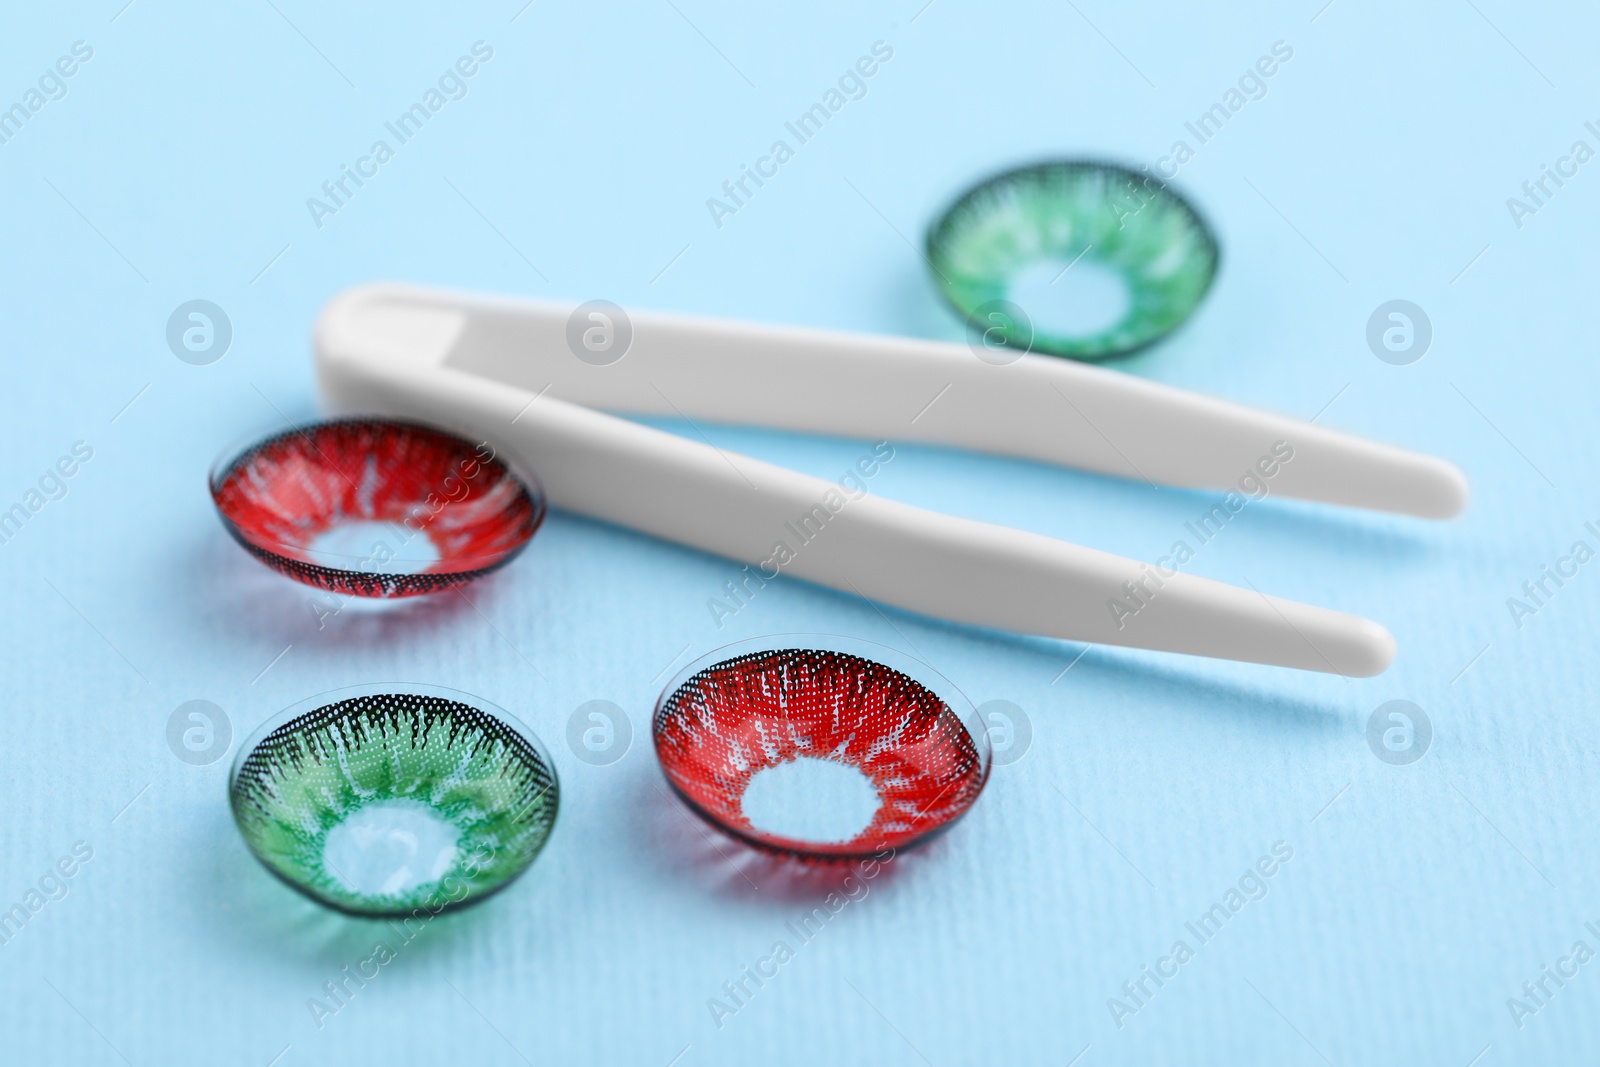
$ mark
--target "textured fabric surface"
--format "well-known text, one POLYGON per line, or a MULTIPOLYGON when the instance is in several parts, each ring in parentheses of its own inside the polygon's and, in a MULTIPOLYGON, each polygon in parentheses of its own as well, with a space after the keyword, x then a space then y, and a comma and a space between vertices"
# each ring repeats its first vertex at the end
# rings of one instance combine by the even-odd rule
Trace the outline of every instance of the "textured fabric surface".
MULTIPOLYGON (((9 1061, 96 1064, 545 1063, 1051 1063, 1540 1064, 1579 1060, 1600 1044, 1600 961, 1576 962, 1576 941, 1600 953, 1595 624, 1600 516, 1594 425, 1595 205, 1592 14, 1509 4, 1113 5, 811 5, 478 3, 337 9, 296 0, 228 5, 111 2, 9 5, 0 34, 0 105, 24 104, 0 148, 4 389, 0 389, 4 722, 0 767, 0 910, 0 995, 9 1061), (227 537, 205 492, 208 467, 227 443, 314 414, 308 335, 317 309, 343 287, 379 278, 804 325, 960 340, 917 251, 923 229, 966 186, 999 169, 1064 154, 1162 166, 1216 229, 1223 263, 1208 298, 1181 331, 1118 368, 1451 458, 1470 476, 1474 499, 1461 520, 1432 524, 1264 498, 1203 540, 1189 530, 1216 496, 902 444, 870 484, 881 495, 1154 560, 1185 540, 1192 572, 1377 618, 1396 634, 1400 655, 1385 676, 1355 680, 973 632, 784 580, 730 601, 737 566, 557 511, 516 562, 461 592, 374 614, 276 576, 227 537), (794 868, 715 838, 670 795, 649 745, 649 713, 666 678, 694 657, 744 637, 800 630, 862 637, 927 658, 977 705, 1006 700, 1014 741, 967 817, 924 849, 848 875, 794 868), (452 685, 502 706, 543 737, 562 780, 562 814, 538 863, 493 900, 405 931, 318 908, 253 860, 229 816, 223 747, 307 695, 383 679, 452 685), (1368 343, 1373 311, 1398 298, 1424 308, 1432 333, 1423 359, 1395 366, 1368 343), (1424 709, 1432 738, 1420 761, 1390 763, 1418 720, 1369 719, 1391 699, 1424 709), (226 353, 206 365, 221 334, 181 307, 211 300, 232 326, 226 353)), ((662 427, 831 479, 869 444, 665 421, 662 427)))

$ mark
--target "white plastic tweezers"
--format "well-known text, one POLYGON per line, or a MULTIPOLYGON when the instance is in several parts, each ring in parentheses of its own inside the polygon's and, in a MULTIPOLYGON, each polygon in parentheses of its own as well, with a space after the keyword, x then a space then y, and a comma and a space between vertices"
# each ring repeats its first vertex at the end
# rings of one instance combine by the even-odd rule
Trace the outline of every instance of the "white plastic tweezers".
MULTIPOLYGON (((1394 658, 1394 638, 1370 619, 1277 598, 1025 531, 924 510, 868 492, 827 513, 824 529, 801 547, 787 526, 839 494, 838 485, 605 413, 623 412, 765 426, 867 439, 952 445, 1173 486, 1227 490, 1285 443, 1294 453, 1269 479, 1272 494, 1439 519, 1460 513, 1468 496, 1464 475, 1445 461, 1095 367, 1029 354, 1006 366, 987 364, 962 345, 631 312, 632 342, 618 361, 600 366, 577 357, 567 341, 571 305, 502 300, 410 287, 377 284, 341 293, 321 313, 314 333, 318 375, 325 404, 332 410, 417 419, 494 441, 538 474, 551 504, 752 565, 770 564, 778 541, 795 549, 781 573, 926 615, 1002 630, 1362 676, 1381 673, 1394 658)), ((597 345, 623 340, 598 320, 597 345)))

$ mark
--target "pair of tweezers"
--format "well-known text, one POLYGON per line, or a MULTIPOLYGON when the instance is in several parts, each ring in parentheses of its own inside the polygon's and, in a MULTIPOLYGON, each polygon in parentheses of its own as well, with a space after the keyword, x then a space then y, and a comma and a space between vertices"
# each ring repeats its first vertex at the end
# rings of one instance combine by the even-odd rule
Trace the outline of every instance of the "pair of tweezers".
POLYGON ((998 366, 957 344, 511 300, 392 285, 347 290, 324 307, 315 328, 316 365, 323 401, 332 410, 420 420, 497 443, 537 476, 553 505, 732 559, 921 614, 1001 630, 1361 676, 1381 673, 1394 658, 1395 639, 1375 621, 1185 574, 1171 558, 1150 564, 1020 530, 929 511, 759 461, 609 414, 617 412, 770 427, 863 439, 937 444, 1035 460, 1157 484, 1237 492, 1251 471, 1276 495, 1437 519, 1459 514, 1467 499, 1466 478, 1449 462, 1096 367, 1030 354, 998 366))

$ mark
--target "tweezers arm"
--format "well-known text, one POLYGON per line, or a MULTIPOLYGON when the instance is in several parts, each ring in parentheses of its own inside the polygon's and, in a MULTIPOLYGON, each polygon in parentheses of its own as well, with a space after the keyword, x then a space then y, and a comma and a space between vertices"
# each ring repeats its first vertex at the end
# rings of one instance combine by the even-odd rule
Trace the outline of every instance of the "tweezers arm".
POLYGON ((1453 517, 1466 505, 1467 485, 1459 469, 1442 460, 1110 370, 1031 354, 1001 366, 982 361, 965 346, 930 341, 711 320, 637 311, 625 313, 627 324, 579 316, 580 326, 602 323, 625 352, 615 362, 595 366, 573 355, 572 305, 496 300, 424 289, 373 287, 339 297, 347 314, 432 314, 456 321, 449 365, 599 410, 665 415, 872 439, 933 443, 1048 462, 1157 484, 1214 489, 1265 486, 1275 495, 1433 518, 1453 517))

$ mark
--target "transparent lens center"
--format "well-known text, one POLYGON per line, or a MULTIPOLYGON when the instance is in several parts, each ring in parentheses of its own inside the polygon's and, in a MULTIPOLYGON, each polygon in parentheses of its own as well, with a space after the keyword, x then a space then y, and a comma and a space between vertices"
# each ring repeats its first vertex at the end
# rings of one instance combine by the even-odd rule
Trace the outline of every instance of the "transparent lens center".
POLYGON ((841 843, 853 840, 871 824, 881 803, 871 779, 857 768, 831 760, 803 756, 762 770, 753 775, 740 800, 744 816, 761 832, 791 840, 815 843, 841 843))
POLYGON ((455 863, 460 830, 421 801, 391 798, 366 804, 327 832, 323 850, 323 867, 351 891, 370 896, 396 895, 438 881, 455 863))
POLYGON ((1070 259, 1048 259, 1031 264, 1015 274, 1008 287, 1008 299, 1027 313, 1037 333, 1063 337, 1086 338, 1108 331, 1123 321, 1131 307, 1131 297, 1126 280, 1120 272, 1094 259, 1092 252, 1074 262, 1070 259))
POLYGON ((312 562, 335 569, 386 574, 413 574, 421 572, 439 561, 440 553, 426 531, 414 533, 400 524, 372 520, 349 520, 338 524, 315 537, 307 550, 312 562))

